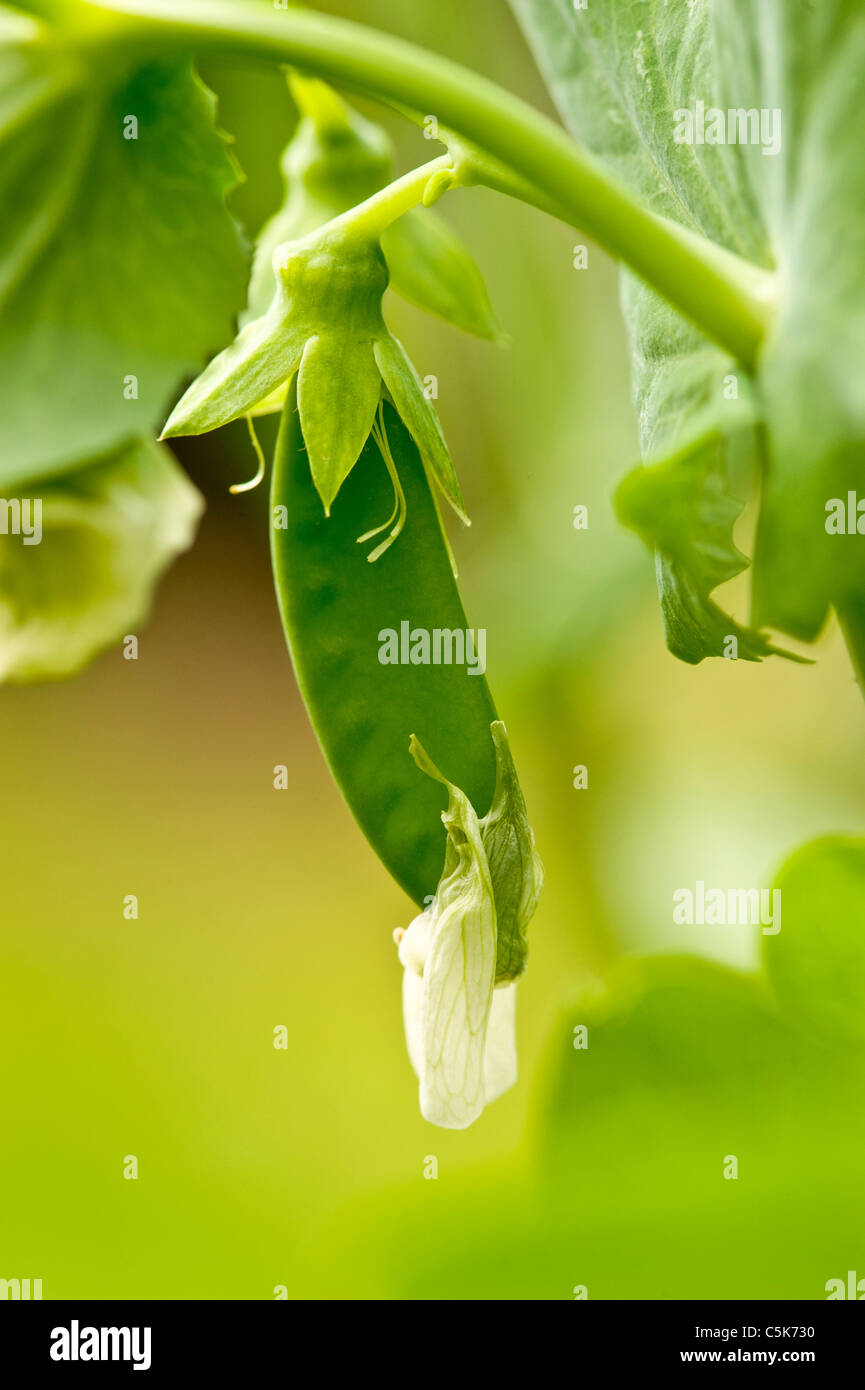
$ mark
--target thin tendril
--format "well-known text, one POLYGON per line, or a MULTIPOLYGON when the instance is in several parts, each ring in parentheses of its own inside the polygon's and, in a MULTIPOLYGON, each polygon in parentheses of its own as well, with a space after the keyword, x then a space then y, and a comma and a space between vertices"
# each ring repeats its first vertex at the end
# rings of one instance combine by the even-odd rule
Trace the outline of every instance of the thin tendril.
POLYGON ((444 522, 439 499, 434 481, 429 474, 429 470, 424 466, 429 488, 442 536, 448 556, 453 576, 456 582, 459 578, 459 572, 457 563, 444 522))
POLYGON ((245 415, 249 435, 258 461, 258 468, 254 477, 246 482, 229 486, 229 491, 233 494, 240 494, 254 489, 263 481, 266 470, 266 460, 256 432, 252 414, 245 415))
MULTIPOLYGON (((366 532, 357 538, 357 543, 364 543, 378 535, 392 526, 397 518, 400 506, 398 494, 395 487, 394 492, 394 506, 390 517, 382 524, 366 532)), ((384 451, 382 435, 377 420, 372 427, 372 436, 384 457, 384 451)), ((387 467, 387 458, 385 461, 387 467)))
POLYGON ((372 430, 372 435, 379 449, 392 482, 395 501, 393 511, 387 521, 357 538, 358 543, 366 542, 390 527, 389 533, 385 540, 367 556, 368 563, 373 563, 385 553, 399 536, 404 526, 407 513, 407 504, 394 459, 388 441, 382 404, 372 430))

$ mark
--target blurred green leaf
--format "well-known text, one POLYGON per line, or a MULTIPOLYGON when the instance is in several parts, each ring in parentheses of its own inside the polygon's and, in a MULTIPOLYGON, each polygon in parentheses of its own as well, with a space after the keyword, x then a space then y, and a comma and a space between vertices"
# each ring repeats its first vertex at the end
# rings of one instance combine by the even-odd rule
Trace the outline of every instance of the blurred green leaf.
POLYGON ((554 1050, 554 1080, 546 1116, 546 1157, 554 1174, 564 1174, 576 1159, 591 1167, 593 1188, 597 1182, 610 1200, 617 1190, 633 1193, 635 1172, 665 1172, 656 1200, 673 1198, 682 1182, 694 1193, 719 1180, 723 1154, 762 1135, 764 1143, 774 1124, 770 1109, 784 1110, 794 1094, 801 1095, 807 1073, 814 1073, 817 1058, 804 1041, 780 1021, 770 999, 757 980, 698 959, 652 958, 627 964, 609 979, 602 992, 587 994, 561 1021, 554 1050), (585 1049, 575 1031, 585 1027, 585 1049))
POLYGON ((316 1240, 328 1250, 327 1268, 313 1259, 303 1272, 304 1290, 335 1295, 339 1267, 365 1268, 362 1256, 375 1232, 376 1259, 356 1297, 572 1299, 582 1286, 590 1299, 826 1298, 826 1281, 845 1274, 865 1233, 859 1191, 865 1056, 839 1038, 814 1038, 782 1018, 763 981, 698 960, 670 957, 631 961, 561 1014, 554 1029, 538 1119, 537 1164, 518 1169, 492 1165, 431 1195, 408 1186, 344 1215, 340 1225, 316 1240))
POLYGON ((191 544, 204 503, 166 448, 145 439, 124 448, 118 454, 67 477, 38 486, 36 500, 41 501, 42 535, 39 544, 25 545, 23 536, 0 537, 0 681, 21 682, 70 677, 98 652, 137 628, 149 610, 153 586, 173 558, 191 544))
POLYGON ((766 969, 779 1000, 795 1023, 810 1025, 827 1035, 859 1045, 865 1044, 865 840, 829 836, 803 847, 785 863, 776 884, 781 893, 783 928, 777 936, 764 938, 764 959, 766 969))
POLYGON ((214 101, 186 62, 152 64, 132 72, 107 54, 60 45, 47 27, 3 8, 0 12, 0 203, 16 215, 5 219, 0 234, 0 374, 4 404, 0 417, 0 486, 58 475, 159 426, 178 382, 233 334, 233 316, 242 303, 246 272, 241 240, 224 201, 238 174, 214 125, 214 101))
MULTIPOLYGON (((576 1225, 585 1243, 574 1242, 574 1263, 597 1296, 616 1296, 597 1285, 605 1264, 598 1228, 608 1221, 607 1240, 622 1262, 642 1271, 642 1292, 653 1297, 825 1297, 825 1280, 844 1271, 852 1210, 860 1210, 854 1156, 863 1139, 860 1098, 865 1075, 863 1053, 847 1048, 841 1038, 806 1036, 782 1017, 762 981, 695 960, 659 958, 624 966, 602 995, 586 996, 556 1029, 556 1076, 547 1110, 546 1171, 554 1192, 574 1210, 580 1189, 591 1196, 591 1207, 576 1225), (575 1047, 575 1028, 585 1026, 585 1048, 575 1047)), ((778 937, 766 938, 770 953, 784 935, 786 923, 778 937)), ((627 1282, 625 1267, 612 1282, 627 1282)))

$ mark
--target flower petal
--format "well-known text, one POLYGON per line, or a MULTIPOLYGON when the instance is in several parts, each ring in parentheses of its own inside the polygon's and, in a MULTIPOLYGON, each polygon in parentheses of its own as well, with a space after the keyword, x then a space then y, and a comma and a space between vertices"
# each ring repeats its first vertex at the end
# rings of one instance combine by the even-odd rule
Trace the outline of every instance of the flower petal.
POLYGON ((437 415, 425 396, 420 378, 402 346, 390 333, 385 333, 374 344, 376 362, 398 412, 417 445, 423 461, 452 507, 465 523, 469 524, 460 488, 437 415))
POLYGON ((514 1085, 518 1075, 516 1040, 516 984, 512 983, 494 989, 487 1030, 484 1060, 484 1104, 490 1104, 514 1085))
POLYGON ((424 1061, 423 1044, 423 979, 413 969, 405 968, 403 975, 403 1017, 407 1051, 411 1065, 419 1079, 423 1070, 424 1061))
MULTIPOLYGON (((420 1078, 420 1108, 427 1121, 448 1128, 465 1128, 479 1116, 485 1104, 484 1063, 487 1028, 492 1003, 496 953, 496 918, 492 886, 477 815, 463 791, 443 778, 415 737, 409 746, 419 767, 448 787, 449 805, 442 817, 447 833, 445 864, 434 901, 426 913, 415 919, 401 943, 400 953, 410 975, 422 966, 422 1032, 417 1067, 420 1078)), ((406 1016, 408 1049, 417 1048, 416 1030, 417 988, 404 982, 404 1000, 410 1000, 412 1012, 406 1016)))
POLYGON ((298 405, 302 430, 314 483, 327 514, 342 484, 356 463, 372 428, 381 393, 381 380, 370 342, 335 332, 309 339, 304 350, 298 377, 298 405))
POLYGON ((421 979, 432 942, 434 914, 430 908, 416 916, 403 934, 399 943, 398 956, 403 966, 421 979))
POLYGON ((486 891, 476 883, 478 876, 469 856, 462 858, 460 872, 467 879, 463 893, 440 915, 423 979, 423 1050, 420 1093, 421 1112, 428 1121, 447 1128, 466 1128, 480 1115, 485 1105, 484 1064, 487 1028, 492 1001, 495 966, 495 916, 491 890, 486 891))

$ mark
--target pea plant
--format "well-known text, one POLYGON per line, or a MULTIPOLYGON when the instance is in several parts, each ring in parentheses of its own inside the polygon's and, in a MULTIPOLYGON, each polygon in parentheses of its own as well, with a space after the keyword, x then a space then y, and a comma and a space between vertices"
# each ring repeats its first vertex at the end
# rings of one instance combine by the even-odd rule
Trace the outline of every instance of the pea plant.
POLYGON ((38 0, 0 9, 0 347, 0 471, 7 521, 25 543, 0 548, 0 676, 22 682, 69 676, 144 617, 153 585, 172 557, 191 543, 202 502, 163 441, 246 420, 281 414, 272 474, 271 547, 277 599, 300 688, 330 769, 373 849, 419 910, 398 940, 408 1052, 419 1078, 421 1113, 433 1123, 461 1129, 516 1080, 515 994, 543 876, 507 737, 485 678, 486 654, 462 607, 440 508, 469 521, 443 430, 413 363, 387 324, 383 302, 393 290, 460 329, 495 342, 501 334, 478 267, 433 206, 472 185, 527 203, 589 235, 623 265, 622 299, 632 350, 643 459, 616 492, 617 513, 652 549, 667 646, 680 660, 802 658, 772 640, 812 643, 836 611, 858 673, 865 671, 865 575, 858 549, 865 507, 858 499, 865 439, 865 185, 860 175, 865 14, 857 0, 511 0, 567 129, 483 77, 383 33, 277 0, 38 0), (226 200, 239 175, 194 62, 221 53, 283 66, 300 119, 284 155, 285 201, 259 233, 251 261, 226 200), (437 138, 444 152, 397 177, 386 133, 351 107, 351 94, 375 100, 437 138), (752 618, 747 626, 724 612, 712 594, 749 564, 733 535, 753 499, 752 618))

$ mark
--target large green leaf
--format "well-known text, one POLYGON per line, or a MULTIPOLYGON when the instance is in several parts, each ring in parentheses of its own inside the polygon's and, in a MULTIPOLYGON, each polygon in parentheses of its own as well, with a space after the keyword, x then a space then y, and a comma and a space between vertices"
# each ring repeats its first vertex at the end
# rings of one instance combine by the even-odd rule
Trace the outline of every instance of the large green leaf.
POLYGON ((830 603, 865 591, 865 565, 858 536, 826 535, 826 501, 865 491, 865 278, 865 181, 862 177, 862 132, 865 127, 865 7, 857 0, 716 0, 714 27, 724 106, 779 109, 783 119, 783 151, 781 159, 763 158, 758 146, 741 146, 743 164, 768 233, 782 288, 777 322, 763 354, 759 372, 767 424, 768 456, 754 571, 754 611, 756 618, 807 640, 817 635, 830 603))
POLYGON ((35 545, 26 540, 24 532, 0 535, 0 681, 21 682, 69 677, 99 651, 133 633, 147 616, 154 584, 174 557, 191 544, 204 501, 166 448, 145 438, 69 476, 41 483, 18 502, 29 504, 24 514, 35 545), (41 537, 33 529, 37 501, 41 512, 41 537))
MULTIPOLYGON (((622 0, 581 9, 564 0, 512 0, 569 129, 652 208, 778 275, 780 302, 777 320, 758 365, 755 382, 633 277, 625 275, 623 298, 633 346, 634 383, 645 459, 649 464, 678 454, 682 529, 673 550, 663 545, 670 478, 647 469, 640 486, 640 531, 661 553, 658 567, 668 632, 674 632, 686 661, 717 651, 718 608, 710 602, 707 576, 686 564, 680 553, 694 547, 684 513, 696 514, 723 492, 735 497, 726 444, 759 419, 766 455, 752 448, 752 462, 763 472, 764 496, 754 567, 754 617, 804 639, 816 636, 829 603, 863 588, 856 538, 825 535, 825 503, 860 485, 865 403, 860 381, 865 360, 865 306, 861 268, 865 250, 865 186, 859 174, 861 131, 865 122, 865 10, 854 0, 704 0, 622 0), (763 143, 676 143, 677 111, 696 111, 698 101, 707 109, 780 111, 781 151, 765 154, 763 143), (715 431, 721 443, 709 468, 700 440, 715 431)), ((619 499, 622 519, 634 525, 626 499, 619 499)))
POLYGON ((96 49, 74 49, 38 21, 1 7, 0 12, 0 378, 0 487, 62 473, 160 425, 181 378, 200 368, 202 358, 228 340, 245 291, 246 261, 238 231, 224 204, 237 172, 214 125, 214 100, 184 61, 138 67, 96 49))
MULTIPOLYGON (((693 106, 698 92, 710 106, 716 84, 708 51, 709 22, 706 6, 617 3, 580 10, 565 0, 513 0, 566 124, 583 143, 601 157, 627 186, 656 211, 764 265, 768 254, 740 164, 729 147, 676 144, 673 139, 676 109, 693 106)), ((639 473, 640 508, 636 517, 628 510, 637 488, 633 485, 618 500, 618 514, 658 551, 658 583, 669 647, 678 656, 693 663, 722 652, 726 635, 738 636, 741 656, 759 660, 769 649, 763 638, 738 626, 709 599, 710 590, 723 580, 689 564, 686 554, 702 544, 689 533, 685 513, 715 512, 713 545, 733 553, 732 526, 743 505, 732 496, 727 440, 744 433, 755 417, 751 382, 733 361, 634 276, 624 275, 623 304, 632 344, 632 373, 645 467, 639 473), (675 457, 676 469, 655 475, 651 465, 675 457), (680 521, 672 536, 667 507, 671 501, 680 521)))

